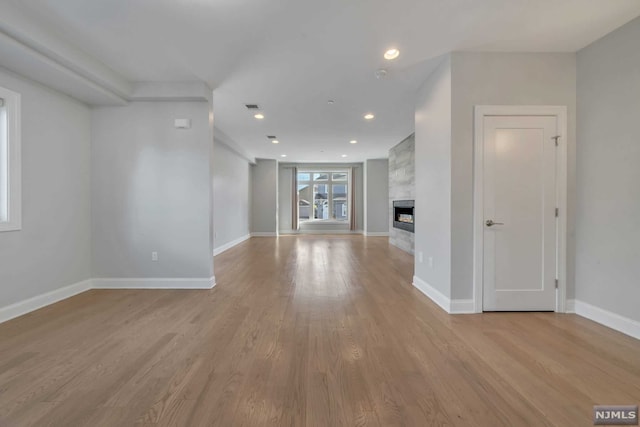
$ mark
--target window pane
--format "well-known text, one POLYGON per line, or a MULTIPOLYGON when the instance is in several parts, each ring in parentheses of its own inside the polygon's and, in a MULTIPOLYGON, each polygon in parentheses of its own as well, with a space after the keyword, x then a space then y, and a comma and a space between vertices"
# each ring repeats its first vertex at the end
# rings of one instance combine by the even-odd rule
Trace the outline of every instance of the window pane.
POLYGON ((311 199, 312 201, 311 187, 307 184, 299 184, 298 189, 299 221, 306 221, 310 219, 311 209, 311 199))
POLYGON ((8 185, 9 179, 9 173, 8 169, 9 165, 8 160, 8 131, 7 112, 3 101, 0 105, 0 222, 8 221, 9 217, 8 218, 9 199, 8 201, 9 189, 8 185))
POLYGON ((21 144, 18 129, 20 114, 19 104, 20 100, 20 95, 0 86, 0 213, 0 232, 21 230, 21 205, 20 200, 21 188, 20 184, 21 168, 21 162, 17 155, 12 155, 19 153, 21 144))
POLYGON ((348 172, 298 172, 298 209, 300 222, 315 220, 327 220, 348 221, 349 216, 348 207, 348 172))
POLYGON ((341 184, 332 186, 333 206, 333 210, 332 214, 333 219, 342 221, 346 221, 348 218, 348 207, 347 188, 347 184, 341 184))
POLYGON ((325 184, 315 184, 313 188, 314 195, 313 218, 316 219, 329 219, 329 209, 328 190, 328 186, 325 184))
POLYGON ((345 198, 346 200, 347 190, 347 186, 344 184, 336 184, 338 185, 333 185, 333 197, 334 199, 339 198, 345 198))

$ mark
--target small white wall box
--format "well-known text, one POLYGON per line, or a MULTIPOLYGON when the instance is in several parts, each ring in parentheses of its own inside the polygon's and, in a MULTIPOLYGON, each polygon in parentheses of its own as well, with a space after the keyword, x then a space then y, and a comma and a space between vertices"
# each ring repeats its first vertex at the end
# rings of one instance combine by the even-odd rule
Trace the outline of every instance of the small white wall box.
POLYGON ((180 129, 190 129, 191 127, 191 119, 175 119, 174 124, 175 128, 180 129))

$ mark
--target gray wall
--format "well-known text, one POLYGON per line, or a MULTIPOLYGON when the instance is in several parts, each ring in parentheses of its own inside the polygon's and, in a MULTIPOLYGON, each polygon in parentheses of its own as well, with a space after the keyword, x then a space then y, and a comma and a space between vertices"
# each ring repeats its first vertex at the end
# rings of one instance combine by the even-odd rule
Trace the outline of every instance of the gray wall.
POLYGON ((472 53, 456 52, 446 57, 421 90, 416 111, 416 246, 416 276, 452 299, 471 299, 473 295, 473 138, 474 106, 479 105, 562 105, 568 107, 568 199, 567 298, 573 298, 574 291, 575 200, 576 55, 568 53, 537 54, 533 53, 472 53), (423 251, 423 263, 419 262, 419 253, 423 251), (428 267, 431 258, 433 267, 428 267))
POLYGON ((473 125, 475 105, 562 105, 568 107, 568 193, 567 286, 567 298, 574 298, 575 228, 574 215, 575 211, 576 93, 576 55, 571 53, 453 53, 451 57, 452 65, 452 168, 451 175, 452 299, 465 299, 473 297, 472 279, 473 275, 473 125))
POLYGON ((211 234, 211 171, 210 158, 213 144, 209 120, 209 105, 205 102, 139 102, 123 107, 96 108, 92 112, 92 146, 93 276, 104 278, 138 278, 142 277, 179 278, 210 278, 213 274, 213 266, 211 234), (186 130, 174 129, 175 118, 191 118, 193 128, 186 130), (151 251, 159 252, 159 261, 154 263, 151 259, 151 251))
POLYGON ((214 217, 214 247, 217 248, 249 234, 250 220, 250 187, 249 183, 250 167, 249 162, 221 142, 215 140, 214 149, 213 179, 214 205, 213 213, 214 217))
POLYGON ((364 230, 365 234, 374 233, 389 233, 389 163, 388 159, 367 159, 364 165, 364 205, 365 209, 364 216, 364 230))
POLYGON ((292 199, 291 194, 293 166, 280 164, 279 166, 278 195, 279 233, 292 233, 292 199))
POLYGON ((415 249, 417 256, 415 266, 415 276, 439 291, 448 298, 451 294, 451 119, 451 56, 446 56, 443 61, 430 76, 419 92, 416 106, 415 125, 415 199, 416 221, 415 249), (424 256, 423 263, 419 262, 421 252, 424 256), (429 257, 433 259, 432 267, 428 262, 429 257))
POLYGON ((264 159, 257 159, 255 165, 251 165, 251 233, 271 233, 276 234, 278 230, 278 164, 276 160, 264 159))
POLYGON ((640 262, 640 190, 640 51, 637 46, 640 41, 640 18, 635 20, 578 52, 578 132, 579 148, 577 154, 576 265, 576 299, 640 322, 640 262))
POLYGON ((389 150, 388 171, 388 180, 389 196, 387 202, 387 209, 389 236, 389 243, 412 254, 414 253, 415 239, 415 234, 404 230, 398 229, 393 227, 393 200, 415 200, 415 135, 413 134, 389 150))
POLYGON ((90 110, 77 101, 0 69, 0 85, 21 94, 22 148, 22 231, 0 232, 0 307, 55 290, 90 278, 91 235, 90 222, 90 110))

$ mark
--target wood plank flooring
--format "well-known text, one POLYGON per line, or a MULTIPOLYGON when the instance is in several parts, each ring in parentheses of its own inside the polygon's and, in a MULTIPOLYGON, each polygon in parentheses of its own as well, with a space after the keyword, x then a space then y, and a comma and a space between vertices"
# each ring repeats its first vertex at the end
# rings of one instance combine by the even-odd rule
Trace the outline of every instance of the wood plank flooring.
POLYGON ((549 313, 497 313, 449 316, 411 286, 412 257, 389 245, 387 239, 356 236, 294 236, 252 239, 216 257, 217 286, 211 291, 145 290, 94 290, 0 325, 0 427, 9 426, 425 426, 591 426, 593 404, 637 404, 640 400, 640 342, 578 316, 549 313))

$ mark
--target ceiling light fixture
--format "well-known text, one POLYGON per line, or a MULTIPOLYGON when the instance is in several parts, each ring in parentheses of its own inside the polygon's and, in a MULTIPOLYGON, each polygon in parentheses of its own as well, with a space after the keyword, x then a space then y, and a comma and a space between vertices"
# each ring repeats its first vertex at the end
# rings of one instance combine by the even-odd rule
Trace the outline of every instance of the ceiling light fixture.
POLYGON ((347 156, 347 154, 342 154, 341 156, 342 158, 346 158, 347 156))
POLYGON ((384 58, 387 60, 392 60, 397 59, 400 53, 399 49, 395 48, 390 48, 392 49, 388 49, 384 54, 384 58))
POLYGON ((375 73, 375 77, 378 79, 384 79, 387 77, 388 73, 389 72, 385 69, 377 69, 375 73))
POLYGON ((279 144, 279 141, 274 139, 275 140, 270 141, 274 144, 279 144))
POLYGON ((284 158, 288 156, 285 154, 281 154, 281 158, 282 157, 284 158))
POLYGON ((374 114, 370 113, 368 113, 364 115, 364 119, 367 120, 371 120, 375 118, 374 114))
POLYGON ((329 100, 327 101, 329 105, 331 105, 335 103, 335 101, 333 100, 329 100))
POLYGON ((263 118, 265 117, 262 113, 258 113, 254 115, 254 119, 255 118, 259 120, 265 119, 263 118))
POLYGON ((356 140, 351 140, 350 143, 353 144, 357 144, 358 141, 356 140))

